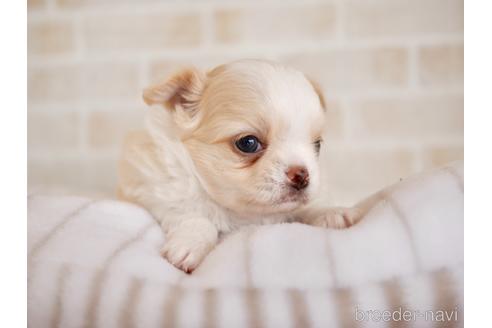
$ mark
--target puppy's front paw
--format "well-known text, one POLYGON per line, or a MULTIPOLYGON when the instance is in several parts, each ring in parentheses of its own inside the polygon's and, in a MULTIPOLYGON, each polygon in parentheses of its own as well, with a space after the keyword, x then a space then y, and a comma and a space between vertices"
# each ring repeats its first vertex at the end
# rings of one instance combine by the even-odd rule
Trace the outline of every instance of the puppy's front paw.
POLYGON ((196 268, 210 251, 213 246, 209 244, 207 245, 185 238, 170 238, 161 250, 161 255, 177 268, 187 273, 192 273, 196 268))
POLYGON ((205 224, 200 224, 203 222, 187 222, 168 234, 166 242, 161 251, 161 255, 177 268, 187 273, 193 272, 215 245, 217 241, 217 230, 208 222, 205 224))
POLYGON ((331 228, 340 229, 347 228, 351 226, 357 222, 361 216, 361 211, 356 208, 350 208, 339 207, 327 209, 327 211, 310 222, 312 225, 327 228, 331 228))

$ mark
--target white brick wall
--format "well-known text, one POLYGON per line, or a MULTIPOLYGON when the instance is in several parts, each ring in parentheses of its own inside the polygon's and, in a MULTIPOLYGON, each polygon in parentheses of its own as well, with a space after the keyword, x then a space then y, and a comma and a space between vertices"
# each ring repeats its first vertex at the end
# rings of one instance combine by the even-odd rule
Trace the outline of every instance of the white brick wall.
POLYGON ((261 1, 95 0, 28 0, 28 176, 30 186, 60 187, 76 192, 87 191, 112 192, 115 184, 115 165, 122 136, 128 129, 141 126, 145 107, 140 98, 142 88, 187 65, 209 68, 230 60, 247 57, 260 57, 278 60, 302 69, 323 86, 331 112, 328 132, 322 158, 327 168, 324 180, 335 201, 349 203, 386 184, 417 171, 463 157, 463 0, 353 0, 261 1))

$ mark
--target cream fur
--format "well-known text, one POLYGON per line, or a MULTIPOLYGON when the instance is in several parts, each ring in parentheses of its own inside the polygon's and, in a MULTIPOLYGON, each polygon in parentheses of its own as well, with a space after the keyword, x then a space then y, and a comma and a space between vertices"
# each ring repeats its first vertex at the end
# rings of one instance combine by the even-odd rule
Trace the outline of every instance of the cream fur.
POLYGON ((325 116, 324 102, 319 90, 302 73, 275 63, 256 60, 243 60, 220 66, 207 74, 193 69, 182 71, 163 83, 144 90, 144 99, 148 105, 161 105, 151 108, 148 114, 146 129, 129 135, 125 144, 119 172, 120 178, 119 193, 122 198, 145 206, 161 224, 167 237, 162 253, 175 266, 190 273, 216 244, 219 232, 227 233, 243 225, 298 221, 319 226, 340 228, 352 224, 359 215, 359 211, 350 209, 335 209, 312 205, 319 188, 319 168, 314 143, 323 133, 325 116), (309 173, 309 185, 302 192, 294 192, 287 183, 286 170, 294 166, 304 166, 309 173), (244 155, 233 145, 236 140, 245 135, 254 135, 262 141, 264 149, 257 155, 244 155))

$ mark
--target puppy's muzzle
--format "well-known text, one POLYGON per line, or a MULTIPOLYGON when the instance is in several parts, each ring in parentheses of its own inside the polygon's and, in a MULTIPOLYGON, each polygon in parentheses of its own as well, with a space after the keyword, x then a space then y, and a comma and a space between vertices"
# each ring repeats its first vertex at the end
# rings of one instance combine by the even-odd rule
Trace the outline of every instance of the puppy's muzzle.
POLYGON ((288 179, 289 183, 290 186, 297 190, 301 190, 306 188, 309 184, 309 173, 305 167, 301 166, 293 166, 288 169, 285 173, 288 179))

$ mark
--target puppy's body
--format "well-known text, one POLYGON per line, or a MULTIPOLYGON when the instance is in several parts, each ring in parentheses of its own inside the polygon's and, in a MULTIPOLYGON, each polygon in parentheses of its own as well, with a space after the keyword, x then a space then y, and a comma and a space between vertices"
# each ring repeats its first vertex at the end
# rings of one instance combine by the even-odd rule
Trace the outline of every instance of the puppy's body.
POLYGON ((312 205, 319 186, 318 152, 324 125, 324 103, 321 95, 302 73, 271 62, 246 60, 220 66, 207 74, 192 70, 183 71, 165 82, 145 90, 144 97, 146 103, 163 105, 166 109, 153 107, 148 114, 146 130, 134 133, 127 138, 121 163, 119 193, 121 197, 146 207, 161 224, 167 237, 162 254, 177 267, 190 273, 216 244, 218 232, 229 232, 243 225, 298 221, 325 227, 346 227, 356 220, 358 211, 312 205))

